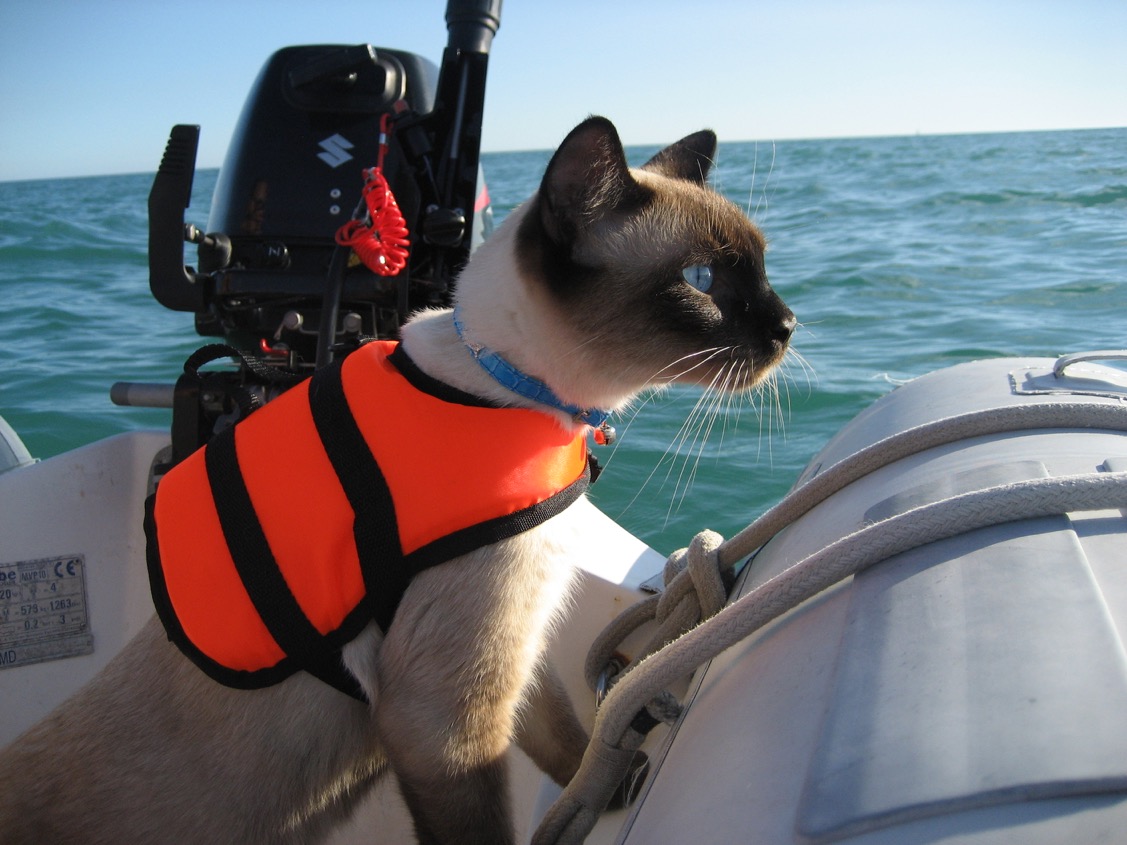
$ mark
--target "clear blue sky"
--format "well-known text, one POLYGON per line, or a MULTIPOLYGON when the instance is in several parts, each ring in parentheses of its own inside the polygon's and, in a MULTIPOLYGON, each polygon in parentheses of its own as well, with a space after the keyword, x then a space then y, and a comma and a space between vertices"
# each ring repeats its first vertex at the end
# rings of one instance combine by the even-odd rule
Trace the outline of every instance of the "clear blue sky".
MULTIPOLYGON (((590 113, 604 113, 617 124, 626 143, 668 142, 705 125, 717 129, 722 141, 1113 126, 1127 126, 1127 2, 1123 0, 836 0, 576 0, 506 0, 490 64, 484 146, 488 150, 552 148, 572 125, 590 113)), ((248 88, 268 55, 279 46, 307 43, 369 43, 412 50, 437 60, 445 43, 444 0, 200 0, 184 3, 148 0, 0 0, 0 180, 155 171, 171 124, 187 121, 203 125, 199 167, 218 167, 248 88)))

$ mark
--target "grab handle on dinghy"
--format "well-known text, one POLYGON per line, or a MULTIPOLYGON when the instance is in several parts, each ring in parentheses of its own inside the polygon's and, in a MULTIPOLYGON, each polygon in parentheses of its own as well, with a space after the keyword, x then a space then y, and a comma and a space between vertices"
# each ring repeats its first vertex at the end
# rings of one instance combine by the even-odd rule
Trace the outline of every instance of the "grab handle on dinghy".
POLYGON ((1053 367, 1053 375, 1057 378, 1062 378, 1066 369, 1073 364, 1088 361, 1127 360, 1127 350, 1097 350, 1093 351, 1068 354, 1058 358, 1053 367))

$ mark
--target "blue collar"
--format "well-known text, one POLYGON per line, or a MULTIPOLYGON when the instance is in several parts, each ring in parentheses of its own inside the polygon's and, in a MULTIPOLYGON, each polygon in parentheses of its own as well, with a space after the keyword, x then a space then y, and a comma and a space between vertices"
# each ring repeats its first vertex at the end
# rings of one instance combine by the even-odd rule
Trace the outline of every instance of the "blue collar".
POLYGON ((610 412, 602 409, 584 408, 563 402, 545 383, 524 373, 495 352, 481 345, 467 340, 464 334, 464 327, 460 319, 459 309, 455 307, 453 318, 454 325, 459 337, 482 368, 503 387, 531 400, 564 412, 576 420, 597 428, 607 421, 610 412))

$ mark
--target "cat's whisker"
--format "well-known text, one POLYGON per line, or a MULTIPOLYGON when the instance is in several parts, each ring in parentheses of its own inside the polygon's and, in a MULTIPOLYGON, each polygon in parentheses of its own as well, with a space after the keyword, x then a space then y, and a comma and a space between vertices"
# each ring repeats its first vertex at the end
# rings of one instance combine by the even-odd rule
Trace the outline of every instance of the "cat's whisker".
MULTIPOLYGON (((733 394, 726 387, 731 375, 729 373, 719 390, 712 390, 707 413, 703 415, 702 424, 698 430, 699 442, 699 447, 696 451, 696 456, 689 473, 687 482, 682 490, 678 505, 684 501, 695 480, 697 472, 717 420, 724 416, 726 422, 727 407, 731 402, 733 394)), ((720 448, 723 442, 723 435, 717 449, 717 454, 720 454, 720 448)))
POLYGON ((766 217, 769 210, 769 202, 767 190, 775 164, 777 149, 773 141, 771 145, 772 154, 767 176, 754 209, 751 208, 752 200, 755 196, 755 184, 758 165, 758 143, 755 144, 751 178, 751 186, 746 211, 747 217, 762 222, 766 217), (760 213, 761 207, 763 210, 762 217, 760 213))
MULTIPOLYGON (((729 396, 727 414, 733 406, 735 409, 735 419, 732 426, 733 432, 738 429, 741 413, 745 403, 743 395, 732 392, 729 396)), ((741 362, 741 366, 739 375, 742 379, 743 374, 750 368, 745 362, 741 362)), ((727 417, 725 422, 727 425, 727 417)))
MULTIPOLYGON (((739 400, 738 391, 732 388, 740 383, 745 362, 741 361, 734 365, 725 366, 704 391, 694 410, 695 416, 693 440, 687 452, 674 489, 674 495, 667 512, 666 521, 683 504, 694 483, 698 470, 717 420, 723 416, 725 432, 728 414, 732 403, 739 400)), ((722 434, 720 444, 717 448, 718 455, 724 439, 722 434)))
POLYGON ((665 392, 665 386, 651 386, 639 394, 641 401, 636 404, 632 402, 626 410, 630 411, 629 418, 625 420, 624 424, 620 424, 622 429, 607 456, 599 460, 604 470, 609 467, 620 446, 624 441, 631 428, 642 410, 658 396, 665 392))
POLYGON ((826 225, 827 215, 820 214, 803 220, 789 222, 784 225, 772 225, 772 235, 783 234, 789 234, 802 231, 820 225, 826 225))
POLYGON ((713 360, 716 356, 731 350, 730 345, 721 347, 713 347, 697 351, 681 357, 661 368, 651 376, 651 382, 662 384, 668 384, 674 382, 713 360), (704 359, 671 376, 662 375, 670 369, 687 360, 702 355, 708 355, 704 359))
MULTIPOLYGON (((714 418, 713 408, 716 394, 715 380, 703 391, 683 429, 685 433, 678 445, 678 451, 685 449, 685 460, 677 479, 674 489, 674 495, 680 490, 690 459, 695 451, 699 458, 701 452, 697 447, 699 443, 702 450, 711 429, 711 422, 714 418)), ((721 378, 719 373, 717 379, 721 378)))
MULTIPOLYGON (((620 515, 626 513, 637 501, 653 480, 655 476, 670 456, 671 451, 675 452, 678 442, 692 414, 692 410, 682 424, 670 445, 655 463, 646 477, 638 487, 634 495, 621 511, 620 515)), ((635 414, 629 423, 632 424, 637 415, 635 414)), ((667 471, 666 481, 669 476, 667 471)), ((609 465, 609 460, 605 463, 609 465)), ((664 486, 665 481, 661 482, 664 486)))
POLYGON ((682 450, 696 427, 704 406, 708 400, 709 390, 720 374, 713 378, 713 382, 706 386, 683 421, 678 431, 650 474, 645 483, 646 485, 663 465, 667 465, 667 469, 662 482, 662 488, 669 479, 676 461, 677 456, 682 450))
POLYGON ((670 457, 669 466, 665 479, 667 481, 676 462, 677 455, 683 453, 687 445, 691 453, 692 446, 696 443, 699 436, 700 424, 710 399, 711 384, 701 392, 690 413, 686 417, 673 441, 663 457, 670 457))
POLYGON ((758 143, 756 142, 753 148, 753 153, 752 170, 750 178, 750 185, 747 203, 744 210, 746 216, 751 218, 752 214, 752 203, 755 193, 755 186, 758 162, 758 143))
POLYGON ((795 367, 800 371, 805 381, 807 396, 812 392, 813 384, 817 379, 817 374, 813 367, 803 355, 792 347, 777 371, 777 375, 787 393, 787 406, 790 407, 790 387, 792 383, 798 388, 799 380, 794 371, 795 367))
POLYGON ((770 450, 770 439, 771 423, 769 418, 771 411, 771 406, 762 398, 764 390, 760 390, 756 397, 758 401, 753 404, 757 419, 758 425, 757 429, 756 456, 757 461, 761 459, 766 432, 766 441, 770 450))
POLYGON ((587 338, 577 343, 569 350, 563 353, 560 359, 564 359, 577 353, 590 344, 598 342, 610 334, 610 329, 603 332, 594 334, 587 338))
POLYGON ((718 443, 716 443, 715 450, 717 455, 722 454, 724 444, 728 434, 728 425, 732 404, 735 399, 734 394, 731 389, 732 385, 739 384, 744 367, 744 361, 737 361, 735 365, 725 368, 727 372, 725 380, 714 400, 713 407, 714 420, 712 424, 714 427, 716 420, 721 423, 718 443))
MULTIPOLYGON (((782 391, 777 374, 773 374, 769 381, 767 394, 770 400, 770 410, 769 419, 774 421, 769 427, 769 432, 776 432, 785 442, 786 436, 786 417, 783 411, 782 402, 782 391)), ((773 438, 769 438, 769 444, 773 444, 773 438)), ((773 463, 773 451, 769 454, 773 463)), ((789 393, 787 403, 789 409, 789 393)))
POLYGON ((808 383, 812 378, 816 378, 816 374, 812 366, 803 354, 792 346, 788 351, 781 368, 784 372, 789 371, 791 364, 795 364, 805 373, 808 383))
POLYGON ((682 503, 693 484, 707 445, 717 421, 722 420, 722 428, 720 440, 716 447, 715 452, 718 458, 722 454, 724 442, 727 436, 728 426, 733 405, 738 409, 743 400, 745 391, 736 388, 743 383, 748 363, 740 360, 735 366, 726 367, 723 381, 718 389, 712 389, 712 399, 706 426, 703 431, 700 446, 686 485, 681 496, 682 503))
POLYGON ((717 408, 723 424, 720 435, 720 440, 717 446, 717 454, 721 453, 728 434, 728 425, 733 405, 736 409, 736 420, 738 424, 738 414, 741 403, 740 391, 730 390, 731 385, 737 385, 743 383, 743 378, 748 366, 746 362, 741 360, 736 364, 735 368, 730 371, 725 383, 723 392, 717 398, 717 408))
MULTIPOLYGON (((755 380, 751 361, 741 357, 726 363, 713 374, 691 409, 685 416, 679 429, 627 507, 632 506, 656 478, 661 478, 659 492, 672 480, 674 485, 666 517, 666 523, 683 503, 694 485, 699 469, 719 424, 720 428, 719 442, 714 446, 717 455, 721 454, 731 432, 736 431, 747 392, 752 394, 751 403, 760 421, 759 439, 761 444, 765 434, 769 442, 776 428, 783 429, 782 393, 774 370, 751 391, 741 387, 755 380), (755 402, 760 396, 762 405, 755 402)), ((695 352, 665 366, 653 377, 658 381, 663 375, 670 380, 680 378, 731 351, 731 347, 717 347, 695 352), (680 364, 686 364, 675 376, 668 373, 680 364)), ((631 422, 641 407, 653 400, 654 393, 644 398, 632 417, 631 422)))

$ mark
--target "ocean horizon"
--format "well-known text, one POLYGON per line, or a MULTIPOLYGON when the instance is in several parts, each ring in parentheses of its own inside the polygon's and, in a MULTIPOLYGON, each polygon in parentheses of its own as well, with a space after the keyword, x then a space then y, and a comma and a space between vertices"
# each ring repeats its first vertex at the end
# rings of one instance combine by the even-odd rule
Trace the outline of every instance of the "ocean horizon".
MULTIPOLYGON (((933 370, 981 357, 1050 356, 1091 349, 1127 347, 1127 278, 1127 128, 734 142, 721 142, 713 185, 757 221, 768 238, 767 270, 773 285, 801 321, 791 355, 771 390, 741 402, 723 402, 726 412, 712 419, 697 390, 677 387, 645 399, 616 421, 619 443, 599 451, 607 470, 591 496, 604 511, 663 553, 684 545, 703 527, 731 535, 782 497, 820 447, 848 420, 895 386, 933 370)), ((169 413, 161 410, 115 407, 108 398, 114 380, 172 382, 188 354, 207 341, 194 334, 191 315, 164 310, 148 293, 146 199, 154 171, 127 174, 0 182, 0 412, 36 457, 46 459, 100 438, 138 428, 169 428, 169 413)), ((482 160, 497 221, 535 190, 551 150, 483 153, 482 160)), ((218 170, 202 168, 196 175, 188 221, 204 228, 218 170)), ((661 145, 628 147, 631 164, 640 164, 661 145)))

